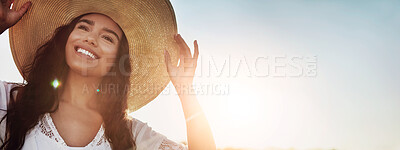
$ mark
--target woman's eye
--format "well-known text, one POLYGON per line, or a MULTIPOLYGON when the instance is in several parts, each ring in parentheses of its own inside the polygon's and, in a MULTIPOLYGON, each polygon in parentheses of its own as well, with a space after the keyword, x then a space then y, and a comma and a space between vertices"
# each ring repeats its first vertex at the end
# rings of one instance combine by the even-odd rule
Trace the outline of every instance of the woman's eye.
POLYGON ((83 29, 81 30, 88 31, 89 30, 88 27, 87 27, 83 25, 79 25, 78 28, 79 29, 83 29))
POLYGON ((113 43, 113 39, 111 37, 107 36, 103 36, 104 39, 112 43, 113 43))

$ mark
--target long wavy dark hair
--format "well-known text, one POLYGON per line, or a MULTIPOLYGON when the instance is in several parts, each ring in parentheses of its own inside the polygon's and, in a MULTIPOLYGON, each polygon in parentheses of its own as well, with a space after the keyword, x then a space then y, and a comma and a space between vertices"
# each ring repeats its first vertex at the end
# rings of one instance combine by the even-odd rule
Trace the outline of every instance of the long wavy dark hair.
MULTIPOLYGON (((52 38, 38 49, 32 62, 28 65, 23 67, 22 73, 25 78, 25 83, 11 89, 10 96, 10 100, 6 115, 1 119, 0 123, 6 119, 6 128, 5 139, 1 139, 3 142, 0 149, 13 150, 21 149, 24 144, 26 135, 38 122, 41 117, 46 113, 54 112, 58 109, 59 103, 58 92, 63 90, 63 87, 55 88, 50 84, 54 79, 58 79, 62 83, 66 81, 69 68, 65 59, 65 49, 66 43, 70 34, 74 29, 80 18, 88 14, 84 14, 76 18, 66 25, 61 26, 56 29, 52 38), (17 96, 13 95, 14 91, 17 91, 17 96)), ((110 143, 113 149, 127 149, 132 148, 136 145, 132 138, 131 125, 131 119, 127 114, 127 90, 115 92, 100 92, 99 104, 98 111, 103 118, 106 138, 110 143)), ((116 89, 126 89, 130 77, 126 73, 127 70, 132 70, 128 59, 121 61, 122 56, 129 56, 129 46, 124 33, 119 46, 116 61, 110 71, 114 73, 113 75, 104 76, 101 82, 101 85, 113 84, 116 89)))

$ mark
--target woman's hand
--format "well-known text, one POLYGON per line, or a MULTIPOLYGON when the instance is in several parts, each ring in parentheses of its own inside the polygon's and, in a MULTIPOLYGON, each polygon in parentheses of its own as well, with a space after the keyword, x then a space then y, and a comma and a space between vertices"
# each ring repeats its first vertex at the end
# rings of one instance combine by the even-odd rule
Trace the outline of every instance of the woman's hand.
POLYGON ((0 34, 4 32, 6 30, 17 23, 22 17, 26 12, 31 5, 32 4, 30 1, 25 3, 18 11, 12 10, 11 11, 10 7, 14 0, 1 0, 0 13, 0 34))
POLYGON ((215 143, 212 132, 207 120, 195 95, 193 94, 184 94, 188 92, 194 88, 192 86, 199 53, 197 41, 194 41, 194 55, 192 58, 191 52, 189 48, 181 36, 179 34, 174 37, 179 46, 180 62, 178 66, 172 65, 170 56, 168 52, 164 51, 166 65, 169 76, 178 93, 179 97, 181 101, 182 107, 186 121, 187 132, 188 146, 190 150, 215 150, 216 148, 215 143))
POLYGON ((168 73, 171 80, 173 84, 178 92, 178 94, 182 94, 179 92, 185 88, 191 88, 192 86, 194 76, 197 65, 198 56, 199 54, 198 45, 196 39, 194 42, 194 55, 192 58, 191 52, 189 48, 181 36, 179 34, 175 36, 175 39, 179 46, 179 52, 180 56, 179 58, 180 62, 178 66, 176 66, 172 65, 171 60, 169 53, 165 50, 164 51, 165 61, 167 68, 168 73))

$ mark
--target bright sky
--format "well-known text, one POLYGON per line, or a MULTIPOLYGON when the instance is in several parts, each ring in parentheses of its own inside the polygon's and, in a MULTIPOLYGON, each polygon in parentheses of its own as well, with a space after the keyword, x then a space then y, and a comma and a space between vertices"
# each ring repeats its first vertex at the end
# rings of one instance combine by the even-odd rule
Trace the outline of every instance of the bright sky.
MULTIPOLYGON (((195 39, 199 40, 201 58, 197 71, 195 81, 198 85, 198 98, 210 123, 218 147, 244 147, 259 148, 272 147, 305 149, 312 148, 335 148, 339 150, 400 150, 400 58, 400 41, 400 1, 315 1, 311 0, 293 1, 278 1, 256 0, 251 1, 237 0, 201 1, 171 0, 177 16, 179 31, 189 44, 195 39), (215 88, 205 92, 206 87, 215 88)), ((178 98, 171 85, 166 91, 147 106, 134 113, 135 117, 147 123, 157 131, 176 141, 186 141, 186 129, 182 109, 178 98)), ((13 62, 8 41, 8 31, 0 35, 0 69, 5 70, 0 75, 1 80, 22 82, 22 79, 13 62)))

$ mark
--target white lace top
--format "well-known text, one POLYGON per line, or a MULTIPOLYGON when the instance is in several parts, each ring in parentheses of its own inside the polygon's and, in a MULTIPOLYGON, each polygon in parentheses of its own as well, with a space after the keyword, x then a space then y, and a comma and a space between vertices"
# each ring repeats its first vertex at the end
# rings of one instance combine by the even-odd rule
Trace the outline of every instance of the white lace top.
MULTIPOLYGON (((84 147, 71 147, 66 144, 63 139, 59 134, 55 126, 49 113, 47 113, 39 120, 37 124, 33 129, 28 132, 25 138, 25 142, 22 150, 52 150, 56 149, 65 150, 111 150, 110 144, 105 137, 103 125, 102 124, 97 134, 93 140, 89 144, 84 147)), ((181 144, 179 144, 170 140, 163 135, 155 131, 145 123, 142 122, 136 119, 132 119, 132 134, 135 142, 137 150, 187 150, 187 147, 181 144)), ((0 81, 0 117, 3 117, 6 113, 9 100, 10 90, 16 85, 11 83, 0 81)), ((0 125, 0 138, 4 140, 5 132, 5 120, 0 125)), ((2 144, 2 140, 0 140, 0 145, 2 144)))

